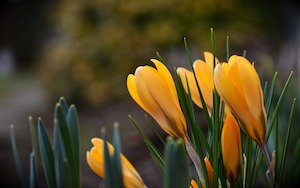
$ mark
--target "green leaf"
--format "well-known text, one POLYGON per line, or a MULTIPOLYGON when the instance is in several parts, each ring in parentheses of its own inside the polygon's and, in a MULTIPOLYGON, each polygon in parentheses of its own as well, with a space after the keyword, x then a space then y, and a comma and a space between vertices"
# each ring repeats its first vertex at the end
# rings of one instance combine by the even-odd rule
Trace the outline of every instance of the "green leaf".
POLYGON ((288 147, 290 134, 291 130, 291 126, 294 112, 294 110, 296 99, 294 98, 291 109, 289 117, 287 124, 287 126, 288 128, 286 133, 284 145, 281 159, 281 164, 279 170, 279 183, 282 185, 284 185, 282 181, 282 178, 285 167, 287 153, 287 149, 288 147))
POLYGON ((288 187, 293 187, 290 185, 297 185, 299 184, 295 184, 295 179, 299 178, 300 177, 296 176, 297 174, 297 167, 299 171, 300 155, 300 139, 298 139, 293 150, 293 154, 291 159, 291 163, 290 163, 288 172, 287 173, 287 179, 286 183, 288 184, 288 187))
POLYGON ((178 138, 175 142, 171 137, 168 137, 167 142, 167 144, 165 152, 165 157, 166 165, 165 170, 164 187, 167 188, 180 188, 189 187, 190 183, 188 165, 186 155, 185 146, 183 140, 179 139, 178 138))
POLYGON ((230 57, 230 49, 229 36, 227 36, 226 41, 226 59, 227 63, 230 57))
POLYGON ((64 152, 68 161, 71 175, 70 176, 74 178, 75 177, 77 177, 78 171, 78 164, 76 163, 75 162, 74 158, 75 154, 73 150, 69 129, 67 125, 67 121, 62 108, 60 104, 57 104, 55 109, 54 124, 58 130, 59 132, 60 137, 62 146, 58 146, 60 147, 65 151, 61 151, 64 152))
POLYGON ((187 41, 185 37, 184 39, 184 43, 186 52, 188 56, 189 61, 192 71, 194 75, 198 91, 200 95, 200 99, 202 104, 204 113, 206 120, 207 121, 209 126, 212 125, 212 121, 208 112, 208 110, 205 104, 206 104, 203 97, 202 93, 200 89, 199 83, 197 78, 196 75, 195 71, 193 67, 193 62, 189 51, 187 41))
POLYGON ((117 185, 116 186, 121 188, 124 187, 123 184, 122 166, 121 163, 121 142, 119 133, 118 129, 118 125, 119 126, 117 122, 114 123, 113 141, 113 145, 115 150, 114 151, 113 162, 114 170, 114 174, 117 181, 116 182, 117 185))
POLYGON ((18 174, 21 181, 21 184, 23 188, 29 187, 28 186, 26 180, 25 174, 22 166, 21 163, 19 155, 17 148, 15 137, 14 131, 14 127, 12 124, 10 127, 10 134, 12 147, 14 159, 16 164, 18 174))
POLYGON ((108 188, 120 188, 116 186, 118 185, 117 181, 119 181, 114 175, 115 170, 114 167, 113 160, 110 155, 110 151, 109 153, 106 137, 106 132, 104 128, 103 128, 101 132, 102 134, 102 138, 104 142, 104 155, 105 173, 105 187, 108 188))
POLYGON ((271 119, 271 121, 268 121, 268 128, 269 126, 266 136, 266 143, 267 143, 273 127, 274 125, 274 123, 278 115, 279 109, 280 108, 283 101, 284 95, 285 97, 286 92, 291 80, 293 74, 293 70, 288 77, 288 78, 285 84, 281 93, 278 101, 272 116, 271 119))
POLYGON ((59 103, 63 111, 63 112, 65 116, 68 112, 69 108, 67 103, 65 99, 63 98, 65 97, 61 97, 59 101, 59 103))
POLYGON ((153 123, 151 122, 147 115, 145 115, 145 117, 147 120, 150 126, 157 136, 164 146, 165 144, 165 143, 161 135, 157 129, 158 128, 154 127, 153 123))
POLYGON ((35 173, 34 173, 36 177, 35 177, 37 181, 38 177, 38 157, 36 157, 38 154, 38 150, 37 137, 36 132, 33 121, 32 117, 31 116, 28 118, 29 122, 31 135, 31 139, 33 148, 32 150, 34 157, 34 159, 35 173))
POLYGON ((266 102, 265 104, 266 108, 266 112, 268 118, 269 116, 270 110, 272 98, 273 97, 274 89, 276 81, 277 76, 277 72, 275 72, 275 73, 272 80, 269 92, 267 97, 266 98, 266 102))
POLYGON ((36 165, 35 161, 36 161, 35 153, 32 151, 30 155, 30 188, 36 188, 37 186, 37 176, 36 165))
POLYGON ((70 165, 66 155, 66 150, 64 146, 63 140, 61 134, 60 136, 60 131, 58 127, 60 125, 55 125, 54 130, 54 149, 55 167, 56 183, 56 187, 60 188, 69 187, 73 187, 71 183, 72 183, 74 176, 71 174, 69 166, 70 165))
POLYGON ((79 126, 79 122, 77 113, 76 109, 74 105, 71 105, 67 112, 66 119, 68 130, 70 136, 70 140, 72 148, 72 155, 74 159, 74 171, 76 178, 74 181, 76 181, 77 188, 78 186, 79 188, 81 183, 80 158, 80 141, 79 126))
POLYGON ((44 124, 41 118, 38 118, 38 136, 40 145, 40 149, 42 158, 43 165, 48 187, 51 188, 55 188, 56 186, 55 169, 54 152, 49 139, 46 129, 45 130, 44 124))
POLYGON ((139 133, 142 137, 147 147, 150 152, 150 153, 159 169, 162 173, 164 173, 163 170, 165 166, 165 164, 164 160, 162 156, 158 150, 150 140, 145 134, 133 118, 129 114, 129 118, 132 122, 135 127, 138 131, 139 133))

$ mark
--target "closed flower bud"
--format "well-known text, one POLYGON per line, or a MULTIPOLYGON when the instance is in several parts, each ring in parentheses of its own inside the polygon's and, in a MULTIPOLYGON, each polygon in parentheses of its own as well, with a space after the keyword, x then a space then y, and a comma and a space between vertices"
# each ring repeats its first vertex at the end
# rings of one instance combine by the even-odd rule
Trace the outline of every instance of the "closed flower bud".
MULTIPOLYGON (((94 138, 93 137, 92 142, 94 146, 90 151, 86 153, 86 156, 88 164, 93 171, 99 176, 103 178, 105 178, 105 173, 104 152, 104 142, 102 139, 98 138, 94 138)), ((144 188, 146 187, 143 181, 138 173, 129 161, 121 154, 121 165, 124 184, 125 188, 144 188)), ((114 151, 114 149, 112 145, 108 143, 107 143, 110 155, 113 155, 114 151)))
POLYGON ((222 129, 221 138, 221 146, 223 161, 226 178, 227 177, 231 183, 234 183, 237 178, 239 175, 241 167, 241 156, 242 152, 241 141, 240 130, 237 122, 232 114, 229 114, 226 118, 222 129))
POLYGON ((215 69, 214 74, 215 82, 215 86, 218 92, 221 97, 229 107, 232 113, 234 113, 238 119, 240 123, 241 129, 250 137, 254 140, 260 145, 264 145, 267 121, 266 114, 263 99, 263 95, 259 77, 253 65, 246 59, 243 57, 234 55, 230 57, 230 58, 228 63, 218 64, 215 69))
POLYGON ((140 106, 155 119, 162 129, 171 136, 183 138, 187 138, 187 132, 186 121, 180 106, 175 86, 174 81, 169 71, 164 64, 157 60, 153 59, 151 61, 155 64, 156 68, 149 66, 141 66, 137 68, 134 74, 128 75, 127 80, 127 87, 129 92, 131 96, 136 102, 140 106))

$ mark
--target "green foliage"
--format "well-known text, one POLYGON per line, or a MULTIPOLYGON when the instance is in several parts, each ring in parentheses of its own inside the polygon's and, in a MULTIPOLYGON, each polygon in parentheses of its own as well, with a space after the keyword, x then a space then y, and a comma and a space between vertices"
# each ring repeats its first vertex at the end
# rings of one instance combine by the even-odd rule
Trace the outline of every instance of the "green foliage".
MULTIPOLYGON (((80 151, 80 147, 79 124, 76 110, 74 105, 68 106, 65 100, 62 97, 56 105, 54 119, 53 144, 52 146, 51 141, 44 124, 41 118, 38 118, 38 131, 37 129, 38 142, 36 138, 36 133, 31 116, 28 121, 30 125, 33 149, 30 155, 30 187, 37 187, 38 183, 37 158, 37 149, 39 145, 43 167, 47 182, 48 188, 57 187, 81 187, 80 151)), ((21 178, 23 187, 27 187, 27 184, 17 152, 13 128, 12 125, 11 132, 11 140, 14 152, 15 159, 20 178, 21 178)))
POLYGON ((165 150, 165 159, 166 163, 164 181, 164 188, 178 188, 189 187, 190 184, 189 171, 186 155, 184 142, 180 139, 174 140, 173 138, 169 137, 167 139, 167 144, 165 150))
POLYGON ((104 151, 105 171, 105 186, 108 188, 120 188, 124 187, 123 184, 123 179, 121 161, 120 154, 121 156, 121 144, 118 130, 118 126, 115 126, 113 137, 113 145, 115 149, 113 155, 111 155, 108 149, 107 143, 106 134, 104 129, 102 129, 102 138, 104 142, 104 151))

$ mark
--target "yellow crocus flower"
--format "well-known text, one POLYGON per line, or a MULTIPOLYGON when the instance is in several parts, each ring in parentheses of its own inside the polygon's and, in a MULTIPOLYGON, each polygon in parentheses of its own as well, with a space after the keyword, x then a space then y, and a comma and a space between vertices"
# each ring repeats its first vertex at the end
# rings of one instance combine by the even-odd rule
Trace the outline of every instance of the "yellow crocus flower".
MULTIPOLYGON (((104 150, 104 142, 102 139, 98 138, 94 138, 90 141, 93 143, 94 147, 90 148, 92 149, 86 153, 86 156, 88 164, 93 171, 99 176, 103 178, 105 178, 105 171, 104 150)), ((128 160, 121 153, 121 165, 123 177, 124 187, 129 188, 146 188, 146 187, 142 179, 136 170, 128 160)), ((113 146, 109 143, 107 142, 108 147, 110 155, 113 155, 114 151, 114 150, 113 146)))
POLYGON ((186 121, 180 106, 175 86, 174 81, 169 71, 164 64, 159 61, 155 59, 150 60, 155 64, 156 68, 149 66, 141 66, 136 69, 134 74, 128 75, 127 80, 127 87, 129 92, 131 96, 136 102, 140 106, 155 119, 163 130, 171 136, 183 138, 187 138, 187 132, 186 121))
MULTIPOLYGON (((196 60, 193 64, 193 66, 198 83, 204 100, 208 110, 211 113, 212 108, 213 104, 213 91, 214 87, 213 74, 213 56, 214 55, 209 52, 204 52, 204 57, 205 61, 200 60, 196 60)), ((182 81, 185 91, 188 92, 188 85, 190 90, 192 99, 196 105, 200 107, 200 108, 204 108, 201 102, 200 96, 196 82, 193 72, 190 71, 184 68, 181 67, 177 69, 177 73, 178 73, 182 81)), ((216 57, 214 62, 219 63, 219 61, 216 57)))
POLYGON ((267 120, 266 115, 265 109, 263 101, 263 95, 259 77, 253 65, 248 60, 241 56, 233 55, 229 59, 228 63, 218 64, 215 69, 214 74, 215 82, 215 86, 218 92, 221 97, 229 107, 231 111, 236 115, 240 123, 241 129, 250 137, 254 140, 260 145, 264 144, 266 129, 267 120))
POLYGON ((227 115, 222 129, 221 138, 221 146, 223 161, 225 173, 226 176, 230 182, 230 183, 234 183, 235 181, 239 175, 241 167, 241 158, 242 150, 241 141, 240 130, 237 122, 232 114, 228 114, 230 115, 227 115))

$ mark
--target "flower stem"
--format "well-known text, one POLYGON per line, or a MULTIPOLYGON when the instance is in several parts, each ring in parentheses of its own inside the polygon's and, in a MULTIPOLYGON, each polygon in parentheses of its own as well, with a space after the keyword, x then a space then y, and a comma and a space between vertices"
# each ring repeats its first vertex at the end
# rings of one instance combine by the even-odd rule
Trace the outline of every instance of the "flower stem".
POLYGON ((261 146, 260 144, 260 147, 263 153, 264 157, 265 160, 267 165, 268 169, 266 173, 270 187, 273 187, 274 185, 274 170, 272 166, 271 165, 270 155, 269 155, 267 147, 265 143, 264 142, 261 146))
POLYGON ((205 182, 204 175, 203 175, 201 162, 199 157, 191 143, 190 139, 186 138, 184 139, 185 143, 187 152, 190 158, 194 164, 196 168, 199 178, 201 182, 205 182))

